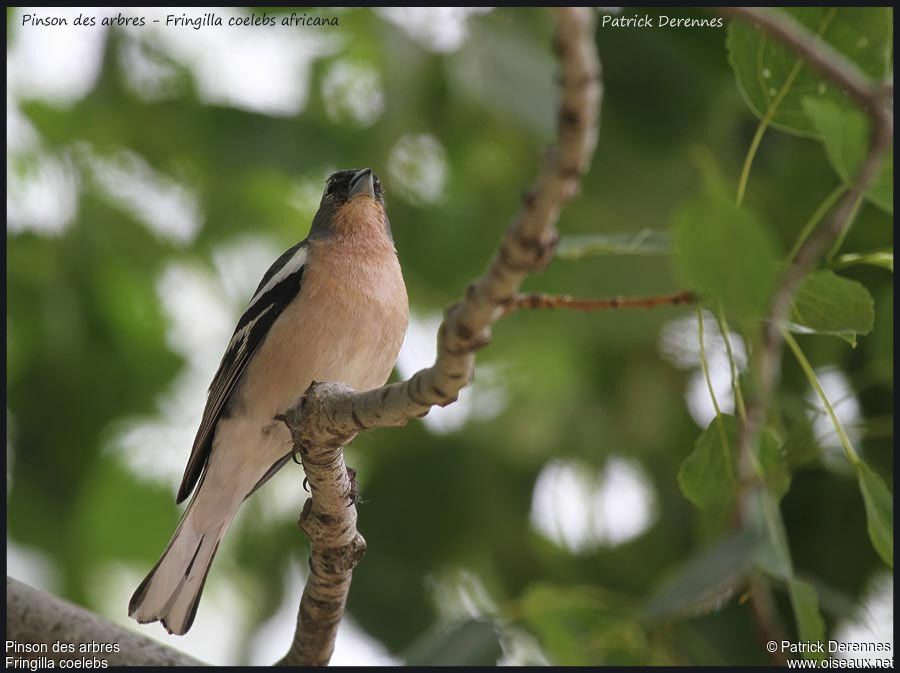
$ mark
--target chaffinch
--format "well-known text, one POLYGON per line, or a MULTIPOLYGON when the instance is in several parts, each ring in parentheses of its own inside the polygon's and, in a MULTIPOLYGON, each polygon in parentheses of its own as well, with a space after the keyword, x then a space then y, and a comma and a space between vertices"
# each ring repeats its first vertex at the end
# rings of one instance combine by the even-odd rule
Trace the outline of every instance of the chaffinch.
POLYGON ((378 179, 369 168, 336 172, 329 177, 308 237, 282 254, 266 272, 238 324, 210 387, 205 409, 177 497, 179 503, 195 492, 164 553, 130 599, 129 615, 141 623, 159 620, 170 633, 184 634, 193 622, 204 583, 217 548, 242 502, 282 467, 292 454, 292 439, 286 426, 274 418, 293 406, 313 380, 343 382, 362 392, 384 384, 393 368, 408 325, 408 299, 378 179))

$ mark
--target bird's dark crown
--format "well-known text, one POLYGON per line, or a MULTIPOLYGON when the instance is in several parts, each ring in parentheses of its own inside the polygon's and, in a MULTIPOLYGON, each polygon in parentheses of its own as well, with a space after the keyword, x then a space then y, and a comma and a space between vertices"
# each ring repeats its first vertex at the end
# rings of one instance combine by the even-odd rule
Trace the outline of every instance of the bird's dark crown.
MULTIPOLYGON (((331 198, 337 205, 345 201, 353 179, 362 169, 349 169, 334 172, 327 178, 323 194, 323 198, 331 198)), ((383 202, 384 193, 377 176, 373 172, 372 177, 373 177, 376 200, 383 202)))

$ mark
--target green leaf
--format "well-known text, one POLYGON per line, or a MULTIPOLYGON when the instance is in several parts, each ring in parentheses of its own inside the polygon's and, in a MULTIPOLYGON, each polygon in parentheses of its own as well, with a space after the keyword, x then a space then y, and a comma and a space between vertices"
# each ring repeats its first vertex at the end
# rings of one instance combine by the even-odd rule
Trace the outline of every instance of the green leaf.
POLYGON ((735 417, 720 415, 713 419, 709 425, 700 435, 696 441, 694 451, 685 458, 681 465, 677 476, 679 485, 685 497, 702 510, 715 510, 730 508, 734 499, 735 481, 733 469, 733 456, 735 432, 735 417), (723 432, 725 439, 723 444, 723 432))
POLYGON ((747 515, 747 525, 756 530, 764 531, 765 537, 765 542, 756 560, 758 567, 767 574, 775 578, 787 581, 793 578, 793 567, 784 524, 777 501, 771 492, 765 489, 757 489, 748 496, 749 501, 746 507, 747 515))
POLYGON ((786 494, 790 487, 791 479, 791 474, 787 464, 783 447, 783 443, 773 429, 767 427, 760 436, 759 445, 759 459, 763 472, 763 477, 772 495, 777 502, 786 494))
POLYGON ((429 632, 410 647, 404 657, 408 666, 495 666, 502 654, 502 650, 498 640, 496 628, 492 622, 483 620, 469 620, 448 628, 439 628, 429 632))
POLYGON ((848 253, 840 256, 834 260, 835 267, 844 267, 862 264, 879 267, 887 269, 893 273, 894 269, 893 262, 893 254, 892 250, 886 250, 882 251, 875 251, 867 253, 848 253))
MULTIPOLYGON (((798 634, 801 641, 824 642, 825 638, 825 623, 820 611, 818 597, 816 591, 812 585, 804 581, 793 578, 789 584, 789 591, 792 605, 797 623, 798 634)), ((809 659, 824 659, 826 655, 822 653, 808 652, 803 655, 809 659)))
POLYGON ((857 473, 859 485, 864 500, 867 517, 867 523, 869 536, 875 549, 887 565, 893 568, 893 498, 881 477, 861 460, 857 464, 857 473))
POLYGON ((689 561, 668 581, 657 591, 646 607, 646 613, 653 618, 702 614, 719 608, 732 596, 752 566, 760 545, 760 536, 753 531, 743 530, 732 536, 719 542, 699 554, 689 561))
POLYGON ((824 621, 819 610, 817 594, 811 585, 796 578, 794 572, 783 519, 777 502, 770 491, 760 490, 754 493, 748 508, 749 518, 748 524, 755 529, 765 532, 765 542, 757 556, 756 561, 761 570, 772 576, 787 582, 799 634, 801 640, 823 641, 825 633, 824 621))
MULTIPOLYGON (((740 424, 734 416, 723 414, 713 420, 697 439, 694 451, 683 461, 678 473, 679 486, 686 498, 702 509, 709 510, 729 507, 734 497, 735 481, 732 467, 739 440, 740 424), (723 430, 726 444, 722 443, 723 430)), ((791 476, 782 449, 782 442, 773 429, 766 427, 760 436, 758 452, 760 464, 763 470, 763 478, 776 500, 780 500, 790 487, 791 476)))
POLYGON ((575 260, 588 255, 629 255, 642 256, 665 255, 670 253, 670 236, 668 232, 645 229, 637 233, 571 236, 562 237, 556 252, 556 257, 571 260, 575 260))
MULTIPOLYGON (((770 37, 754 25, 734 19, 729 25, 726 42, 730 63, 734 71, 739 89, 752 111, 761 119, 765 118, 785 84, 789 85, 771 117, 771 124, 776 128, 800 135, 818 137, 819 133, 803 108, 803 98, 810 96, 845 107, 855 106, 838 87, 822 78, 818 72, 803 63, 792 48, 770 37)), ((883 80, 892 70, 892 9, 884 7, 811 7, 803 6, 771 10, 788 14, 858 65, 861 70, 876 80, 883 80)))
POLYGON ((720 301, 726 312, 743 321, 761 317, 768 303, 776 272, 776 251, 768 233, 749 211, 737 207, 731 200, 720 194, 709 194, 691 201, 676 212, 673 223, 675 239, 676 264, 684 280, 701 294, 720 301))
POLYGON ((622 604, 622 599, 597 587, 565 587, 538 583, 528 589, 521 602, 521 614, 530 631, 534 632, 551 662, 560 665, 645 665, 650 663, 651 649, 647 635, 636 611, 622 604))
MULTIPOLYGON (((824 142, 827 156, 832 166, 841 179, 849 186, 855 181, 868 150, 870 135, 869 123, 865 114, 859 109, 841 106, 831 101, 807 97, 803 101, 803 108, 824 142)), ((893 208, 893 156, 889 153, 884 159, 879 171, 866 193, 867 198, 880 208, 892 214, 893 208)))
POLYGON ((793 298, 788 328, 793 332, 828 334, 839 336, 855 347, 857 335, 869 334, 874 324, 874 300, 866 288, 858 282, 838 276, 830 271, 818 271, 809 275, 801 285, 793 298))

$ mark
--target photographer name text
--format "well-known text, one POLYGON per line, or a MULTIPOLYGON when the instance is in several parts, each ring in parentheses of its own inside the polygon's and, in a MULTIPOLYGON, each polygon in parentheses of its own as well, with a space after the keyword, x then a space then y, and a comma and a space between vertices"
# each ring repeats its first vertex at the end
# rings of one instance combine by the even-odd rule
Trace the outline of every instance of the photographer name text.
POLYGON ((670 17, 666 15, 652 16, 648 14, 641 15, 635 14, 631 17, 615 16, 607 14, 601 18, 601 28, 721 28, 725 25, 722 17, 701 18, 670 17))

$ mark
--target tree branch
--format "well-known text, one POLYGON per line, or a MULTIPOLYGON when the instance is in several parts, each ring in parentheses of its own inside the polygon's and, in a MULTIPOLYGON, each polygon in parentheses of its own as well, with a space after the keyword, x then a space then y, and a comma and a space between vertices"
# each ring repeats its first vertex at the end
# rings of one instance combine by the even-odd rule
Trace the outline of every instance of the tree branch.
POLYGON ((299 523, 312 537, 311 574, 302 596, 295 638, 281 665, 325 664, 331 656, 337 627, 343 611, 353 569, 366 546, 356 530, 356 509, 348 500, 352 485, 343 461, 342 448, 359 432, 378 427, 404 425, 410 418, 423 416, 435 405, 445 406, 455 401, 460 391, 473 377, 475 351, 490 343, 492 326, 515 296, 526 274, 542 270, 553 256, 558 237, 555 226, 561 206, 577 194, 581 176, 587 171, 596 143, 598 110, 601 98, 600 67, 594 41, 594 11, 588 8, 557 7, 551 9, 558 28, 554 47, 560 62, 561 100, 559 106, 557 143, 547 151, 544 165, 484 274, 469 286, 464 300, 448 308, 438 332, 438 352, 435 364, 414 374, 409 380, 359 394, 343 384, 314 382, 283 419, 290 429, 310 483, 311 495, 299 523))
MULTIPOLYGON (((288 653, 277 663, 284 666, 327 666, 333 652, 338 627, 344 611, 353 570, 366 551, 366 542, 356 529, 357 518, 354 473, 345 466, 342 448, 346 441, 313 442, 297 431, 299 420, 296 406, 282 419, 291 429, 295 447, 299 450, 311 495, 305 504, 298 525, 310 538, 310 572, 302 594, 294 637, 288 653)), ((312 405, 321 399, 309 402, 305 407, 306 414, 318 413, 312 405)))
MULTIPOLYGON (((807 238, 799 248, 776 286, 767 316, 764 320, 762 344, 755 356, 757 378, 756 385, 747 405, 747 414, 739 439, 739 466, 738 517, 741 522, 752 521, 763 485, 754 467, 753 447, 765 420, 765 413, 779 378, 783 341, 781 326, 788 315, 794 293, 802 281, 842 232, 856 205, 877 175, 883 156, 892 147, 893 119, 886 106, 893 89, 890 83, 874 82, 853 63, 787 14, 766 9, 733 7, 720 9, 721 13, 753 23, 773 37, 792 47, 805 61, 859 102, 872 120, 872 132, 868 153, 851 188, 844 193, 826 224, 814 235, 807 238)), ((751 587, 751 598, 755 616, 764 640, 779 640, 771 635, 781 631, 766 584, 751 587)))
POLYGON ((8 577, 7 588, 6 640, 23 645, 46 645, 47 652, 18 653, 7 646, 6 656, 37 661, 44 657, 41 668, 48 668, 51 660, 58 668, 63 660, 95 659, 106 661, 108 666, 201 666, 202 662, 138 633, 127 630, 92 612, 8 577), (86 645, 90 648, 93 644, 117 646, 117 652, 79 652, 80 646, 86 645), (58 641, 74 646, 74 652, 55 652, 53 646, 58 641))
MULTIPOLYGON (((786 14, 759 8, 732 8, 720 9, 724 13, 754 23, 769 34, 794 48, 802 58, 839 86, 864 107, 872 121, 872 132, 868 153, 851 188, 844 193, 826 224, 804 242, 794 257, 794 263, 786 269, 776 287, 764 325, 763 343, 757 357, 759 381, 756 392, 748 405, 748 417, 741 438, 743 476, 751 477, 751 466, 743 460, 762 423, 767 402, 777 382, 783 344, 780 327, 788 315, 793 295, 800 283, 843 230, 857 200, 861 198, 877 175, 883 157, 893 144, 893 119, 885 103, 893 88, 888 84, 874 82, 840 53, 786 14)), ((741 480, 751 484, 753 479, 741 480)))

